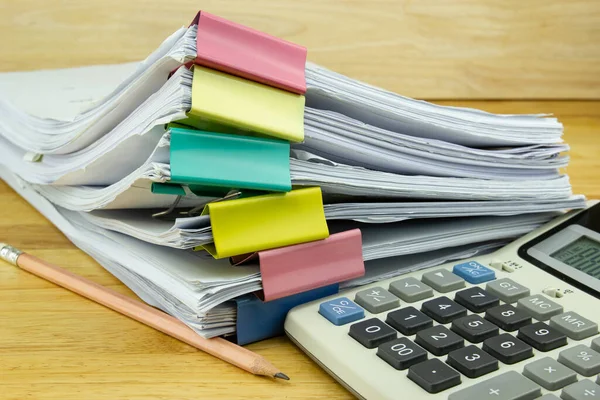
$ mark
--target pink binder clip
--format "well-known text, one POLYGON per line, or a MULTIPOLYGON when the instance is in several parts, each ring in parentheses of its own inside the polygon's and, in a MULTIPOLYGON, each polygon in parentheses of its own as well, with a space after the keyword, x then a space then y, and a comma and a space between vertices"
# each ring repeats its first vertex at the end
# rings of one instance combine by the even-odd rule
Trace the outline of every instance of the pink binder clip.
POLYGON ((269 301, 362 276, 365 272, 362 250, 362 241, 360 229, 355 229, 334 234, 325 239, 286 247, 262 251, 249 255, 233 257, 232 262, 236 265, 258 258, 263 284, 263 301, 269 301))
POLYGON ((198 26, 197 39, 197 56, 194 62, 198 64, 299 94, 304 94, 306 90, 305 71, 307 52, 306 48, 202 11, 197 14, 192 23, 198 26))

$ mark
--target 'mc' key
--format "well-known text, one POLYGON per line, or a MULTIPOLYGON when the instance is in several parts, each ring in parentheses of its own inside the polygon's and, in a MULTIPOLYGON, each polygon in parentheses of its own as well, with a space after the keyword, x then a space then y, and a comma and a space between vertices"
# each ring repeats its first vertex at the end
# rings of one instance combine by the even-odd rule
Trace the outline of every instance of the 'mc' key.
POLYGON ((587 319, 574 312, 565 312, 565 313, 557 315, 551 318, 549 325, 555 328, 574 340, 581 340, 598 333, 598 325, 594 322, 587 319))
POLYGON ((533 295, 518 300, 517 308, 525 311, 531 315, 531 316, 539 321, 545 321, 558 314, 560 314, 564 311, 562 306, 548 299, 542 295, 533 295))

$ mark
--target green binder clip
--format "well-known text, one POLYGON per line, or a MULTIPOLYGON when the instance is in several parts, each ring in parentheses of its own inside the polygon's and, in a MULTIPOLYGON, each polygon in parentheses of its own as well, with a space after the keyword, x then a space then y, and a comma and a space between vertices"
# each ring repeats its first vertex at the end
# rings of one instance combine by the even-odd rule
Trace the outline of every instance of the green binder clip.
POLYGON ((290 147, 289 142, 281 140, 178 128, 172 127, 170 131, 171 135, 170 151, 171 183, 185 185, 195 192, 194 188, 251 190, 273 192, 287 192, 291 190, 290 164, 289 159, 290 147))

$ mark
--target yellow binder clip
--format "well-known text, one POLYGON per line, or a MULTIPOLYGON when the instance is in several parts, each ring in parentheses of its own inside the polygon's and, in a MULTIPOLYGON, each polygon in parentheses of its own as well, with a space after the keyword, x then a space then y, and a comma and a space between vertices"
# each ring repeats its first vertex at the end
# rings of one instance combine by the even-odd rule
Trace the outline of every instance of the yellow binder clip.
POLYGON ((222 258, 295 244, 308 242, 327 238, 329 233, 324 213, 321 190, 319 187, 294 190, 284 193, 276 193, 207 204, 202 214, 210 216, 214 242, 197 249, 205 249, 216 258, 222 258))
POLYGON ((193 67, 192 104, 187 119, 178 122, 198 129, 217 132, 245 134, 270 137, 286 140, 292 142, 302 142, 304 138, 304 110, 305 100, 304 96, 197 65, 193 67))

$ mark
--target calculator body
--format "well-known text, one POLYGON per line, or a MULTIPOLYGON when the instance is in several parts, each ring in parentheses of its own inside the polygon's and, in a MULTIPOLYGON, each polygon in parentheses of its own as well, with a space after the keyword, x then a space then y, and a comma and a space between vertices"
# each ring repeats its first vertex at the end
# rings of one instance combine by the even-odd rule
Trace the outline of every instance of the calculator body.
POLYGON ((600 323, 600 260, 588 261, 588 266, 577 269, 562 262, 582 266, 576 251, 599 256, 594 241, 600 246, 600 203, 589 201, 586 209, 567 213, 493 253, 417 271, 349 290, 296 307, 289 312, 285 324, 285 330, 290 339, 324 369, 358 398, 371 399, 447 399, 507 399, 560 398, 566 387, 573 384, 565 398, 577 398, 578 393, 587 400, 600 399, 600 376, 595 361, 600 362, 600 338, 597 327, 600 323), (492 323, 499 330, 486 339, 466 337, 458 327, 457 319, 432 314, 445 312, 442 298, 451 300, 456 305, 460 298, 459 292, 477 295, 479 289, 501 300, 486 309, 462 302, 467 308, 458 318, 474 318, 469 323, 475 326, 492 323), (404 327, 406 334, 392 326, 397 342, 391 342, 393 335, 382 341, 369 342, 370 331, 381 330, 382 322, 387 332, 391 313, 401 314, 407 320, 416 320, 414 309, 434 320, 420 331, 435 327, 459 336, 465 342, 438 351, 435 341, 449 333, 433 332, 429 337, 419 336, 419 327, 404 327), (497 368, 489 364, 486 371, 461 371, 449 363, 449 354, 457 354, 463 360, 481 359, 481 355, 457 351, 468 346, 477 346, 479 354, 486 345, 486 353, 498 356, 497 368), (419 384, 418 364, 426 359, 432 366, 444 364, 440 370, 429 368, 424 375, 454 371, 448 381, 439 386, 435 379, 419 384), (492 312, 495 306, 498 319, 515 312, 528 314, 531 319, 518 325, 510 325, 513 321, 496 321, 492 312), (372 304, 376 297, 382 294, 380 289, 398 294, 397 303, 378 309, 380 304, 372 304), (402 353, 409 353, 402 337, 410 341, 417 353, 426 352, 425 358, 402 364, 402 353), (463 279, 465 271, 477 275, 469 265, 484 265, 483 274, 493 272, 493 280, 463 279), (405 287, 413 289, 412 281, 433 289, 429 296, 411 296, 400 291, 405 287), (517 342, 530 346, 530 353, 512 358, 501 352, 515 350, 517 342), (464 281, 458 286, 438 285, 436 273, 464 281), (350 321, 343 319, 353 312, 352 307, 358 307, 365 314, 350 321), (508 281, 528 292, 513 296, 508 281), (552 375, 558 367, 564 381, 554 383, 552 375), (554 343, 537 343, 546 339, 546 330, 553 334, 554 343), (494 336, 507 334, 517 339, 512 341, 508 335, 497 341, 494 336), (386 340, 397 345, 382 350, 386 340), (548 265, 549 258, 562 261, 548 265), (597 277, 582 272, 586 268, 597 277), (550 377, 543 376, 545 370, 550 370, 550 377), (364 321, 375 321, 379 326, 367 322, 359 326, 364 321), (413 307, 403 314, 400 309, 413 307), (555 367, 544 367, 546 361, 555 367), (437 358, 441 363, 430 361, 437 358))

